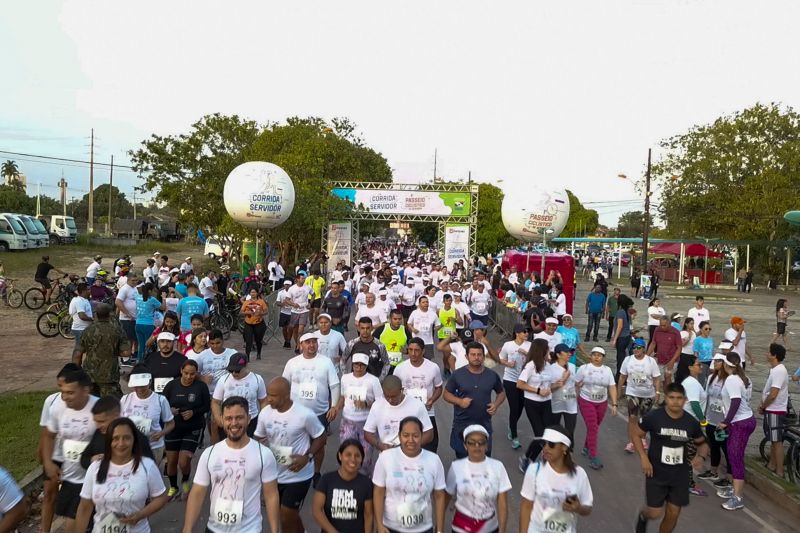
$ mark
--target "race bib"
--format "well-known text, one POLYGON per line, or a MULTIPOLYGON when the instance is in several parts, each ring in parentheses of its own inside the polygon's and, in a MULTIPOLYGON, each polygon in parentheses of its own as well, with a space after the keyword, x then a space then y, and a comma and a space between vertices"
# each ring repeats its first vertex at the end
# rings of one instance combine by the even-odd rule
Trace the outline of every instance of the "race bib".
POLYGON ((410 502, 403 502, 399 504, 397 508, 398 520, 403 527, 408 528, 418 527, 424 523, 425 512, 427 505, 426 501, 415 500, 410 502))
POLYGON ((476 312, 479 314, 483 314, 486 312, 487 308, 487 304, 484 302, 476 302, 475 306, 476 308, 476 312))
POLYGON ((314 400, 317 395, 317 388, 315 380, 310 382, 303 382, 299 384, 299 398, 302 400, 314 400))
POLYGON ((544 508, 542 515, 542 524, 541 531, 556 533, 565 533, 571 530, 572 522, 572 518, 569 514, 554 508, 544 508))
POLYGON ((293 449, 289 446, 280 446, 276 445, 269 447, 272 451, 278 465, 288 466, 292 461, 291 457, 293 449))
POLYGON ((367 393, 366 386, 350 386, 347 390, 347 396, 350 400, 357 401, 366 401, 367 393))
POLYGON ((174 378, 154 378, 154 391, 157 393, 162 393, 166 385, 174 378))
POLYGON ((222 526, 236 526, 240 524, 242 518, 243 504, 243 500, 229 500, 219 499, 214 502, 214 507, 212 510, 210 517, 213 522, 222 526))
POLYGON ((634 386, 642 386, 646 385, 648 381, 646 375, 641 373, 631 374, 631 380, 634 386))
POLYGON ((131 416, 130 419, 135 425, 139 431, 145 435, 149 435, 151 429, 152 421, 150 418, 146 418, 138 416, 131 416))
POLYGON ((426 333, 430 331, 431 329, 431 323, 429 322, 421 322, 419 325, 418 330, 422 333, 426 333))
POLYGON ((100 533, 128 533, 128 527, 126 524, 122 524, 114 513, 108 513, 102 521, 97 526, 100 533))
POLYGON ((604 391, 600 392, 593 392, 589 394, 590 398, 590 400, 597 402, 601 402, 605 400, 606 400, 607 395, 608 394, 604 391))
POLYGON ((718 401, 715 401, 710 404, 709 408, 711 412, 722 414, 724 410, 722 402, 718 401))
POLYGON ((403 357, 401 352, 388 352, 388 356, 390 363, 394 365, 398 364, 402 361, 403 357))
POLYGON ((662 447, 661 460, 662 463, 668 465, 678 465, 683 464, 683 458, 684 448, 682 447, 670 448, 672 447, 662 447))
POLYGON ((419 399, 424 405, 427 401, 428 397, 427 390, 422 388, 413 388, 407 390, 408 395, 414 398, 419 399))
POLYGON ((62 450, 63 449, 64 460, 68 462, 79 462, 82 453, 89 443, 87 442, 68 439, 63 442, 62 450))
POLYGON ((567 401, 572 401, 576 399, 576 394, 574 389, 570 390, 565 390, 563 393, 563 399, 567 401))

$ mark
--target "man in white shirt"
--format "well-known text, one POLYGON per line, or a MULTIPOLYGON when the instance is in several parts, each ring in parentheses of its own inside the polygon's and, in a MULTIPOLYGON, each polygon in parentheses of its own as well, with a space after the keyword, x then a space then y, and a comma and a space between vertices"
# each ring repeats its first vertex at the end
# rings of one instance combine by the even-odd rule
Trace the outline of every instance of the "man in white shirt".
POLYGON ((423 423, 423 432, 420 445, 425 446, 433 440, 433 427, 424 404, 418 400, 404 393, 402 382, 397 376, 389 375, 384 380, 382 385, 383 397, 375 399, 364 426, 364 438, 372 447, 381 452, 399 445, 399 424, 405 418, 411 416, 417 417, 423 423))
POLYGON ((190 273, 189 272, 194 270, 194 266, 192 263, 192 258, 190 257, 186 257, 184 262, 181 264, 179 269, 181 273, 186 274, 190 273))
POLYGON ((81 336, 85 330, 93 321, 93 316, 91 304, 89 300, 90 291, 86 283, 79 283, 77 286, 77 295, 70 301, 69 308, 69 313, 72 318, 72 333, 75 338, 74 350, 79 350, 81 336))
POLYGON ((260 410, 264 408, 267 404, 266 398, 267 394, 266 387, 263 378, 259 375, 250 371, 247 367, 247 357, 241 353, 235 353, 230 358, 226 369, 226 373, 219 381, 212 396, 211 411, 219 427, 225 428, 221 406, 229 397, 238 396, 248 401, 248 413, 250 420, 246 432, 248 436, 252 437, 255 430, 260 410))
MULTIPOLYGON (((129 272, 125 284, 121 286, 117 295, 115 302, 115 307, 119 314, 119 321, 125 333, 128 340, 131 344, 131 354, 137 353, 138 345, 135 330, 135 324, 137 316, 137 312, 136 297, 138 293, 136 286, 138 285, 139 279, 135 273, 129 272)), ((131 358, 124 363, 131 365, 135 363, 135 359, 131 358)))
POLYGON ((553 353, 557 345, 563 343, 563 338, 556 330, 558 326, 558 320, 553 317, 548 317, 545 321, 545 331, 543 331, 534 335, 534 339, 545 339, 548 343, 550 352, 553 353))
POLYGON ((755 362, 747 346, 747 337, 744 324, 747 322, 741 317, 735 316, 730 319, 731 328, 727 329, 724 334, 724 339, 728 341, 733 345, 731 350, 739 354, 743 362, 746 359, 749 364, 754 365, 755 362))
POLYGON ((206 275, 206 276, 201 279, 198 288, 202 297, 210 308, 214 303, 216 296, 220 294, 216 287, 216 282, 217 276, 214 270, 209 270, 206 275))
POLYGON ((418 307, 411 314, 408 320, 407 324, 412 333, 420 337, 425 342, 425 358, 432 361, 434 357, 434 335, 437 330, 443 326, 438 316, 433 310, 429 308, 428 296, 421 296, 418 301, 418 307))
POLYGON ((423 446, 427 450, 437 454, 439 437, 437 425, 435 419, 435 411, 434 404, 441 397, 443 390, 443 382, 440 369, 437 364, 424 358, 424 341, 418 337, 414 337, 407 345, 408 359, 400 363, 394 370, 393 375, 400 379, 406 394, 421 401, 425 406, 433 427, 433 436, 431 442, 423 446))
POLYGON ((284 301, 291 309, 291 314, 289 326, 292 338, 295 340, 295 354, 300 352, 299 341, 300 337, 303 336, 305 328, 308 323, 309 307, 309 297, 313 290, 311 287, 305 284, 305 276, 302 274, 296 274, 295 283, 287 291, 287 297, 284 301))
POLYGON ((319 330, 316 332, 318 341, 318 353, 324 355, 330 359, 338 371, 341 357, 347 347, 347 343, 342 333, 333 329, 331 317, 328 313, 321 313, 318 319, 319 330))
POLYGON ((695 306, 688 311, 687 317, 694 319, 694 328, 696 333, 699 333, 699 326, 701 322, 706 321, 710 323, 710 312, 704 306, 704 297, 699 295, 696 298, 695 306))
POLYGON ((783 437, 789 398, 788 386, 789 380, 788 372, 783 363, 787 351, 782 345, 774 343, 769 346, 767 361, 771 368, 766 382, 762 392, 762 401, 758 409, 759 413, 764 416, 764 432, 771 442, 770 457, 768 464, 768 469, 774 472, 778 477, 783 477, 784 464, 783 437))
POLYGON ((268 278, 272 286, 272 290, 276 290, 280 282, 285 276, 285 271, 283 267, 274 259, 268 263, 267 269, 269 274, 268 278))
POLYGON ((485 287, 485 285, 478 280, 478 283, 473 282, 473 287, 470 293, 470 298, 468 302, 473 320, 479 320, 488 326, 488 317, 492 302, 491 296, 485 287))
POLYGON ((86 273, 86 281, 89 286, 93 285, 95 280, 97 276, 97 272, 102 268, 101 263, 103 258, 99 255, 94 257, 94 261, 88 266, 86 273))
POLYGON ((357 314, 356 312, 355 321, 358 322, 363 317, 367 317, 371 319, 373 328, 377 328, 387 322, 388 317, 388 313, 383 305, 377 305, 376 302, 375 294, 371 293, 366 293, 366 304, 359 307, 357 314))

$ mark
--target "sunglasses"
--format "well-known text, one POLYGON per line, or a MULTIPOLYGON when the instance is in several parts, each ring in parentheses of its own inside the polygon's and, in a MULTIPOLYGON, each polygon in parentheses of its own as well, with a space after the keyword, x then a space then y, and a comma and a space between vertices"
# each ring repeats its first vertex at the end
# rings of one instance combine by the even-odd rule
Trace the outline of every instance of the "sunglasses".
POLYGON ((545 442, 546 447, 552 449, 556 447, 559 443, 553 442, 545 442))
POLYGON ((488 444, 488 440, 473 441, 475 440, 468 440, 465 442, 467 446, 474 447, 480 447, 485 446, 488 444))

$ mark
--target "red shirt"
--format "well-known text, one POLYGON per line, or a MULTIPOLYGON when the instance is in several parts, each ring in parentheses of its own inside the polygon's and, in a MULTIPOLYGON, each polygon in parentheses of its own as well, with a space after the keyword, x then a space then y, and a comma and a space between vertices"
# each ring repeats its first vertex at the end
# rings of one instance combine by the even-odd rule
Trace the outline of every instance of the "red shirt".
POLYGON ((666 331, 662 330, 660 326, 655 329, 653 335, 653 342, 655 345, 655 353, 658 364, 663 365, 669 362, 669 361, 682 346, 682 339, 680 333, 670 325, 666 331))

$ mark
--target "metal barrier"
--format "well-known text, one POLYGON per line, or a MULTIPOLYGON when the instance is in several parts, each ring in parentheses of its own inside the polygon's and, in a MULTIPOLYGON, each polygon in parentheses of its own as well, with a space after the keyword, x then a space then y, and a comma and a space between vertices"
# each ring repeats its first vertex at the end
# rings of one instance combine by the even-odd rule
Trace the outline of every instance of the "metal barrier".
POLYGON ((517 309, 508 307, 500 300, 495 299, 492 306, 490 314, 490 321, 494 327, 498 328, 504 334, 508 336, 513 336, 513 330, 515 325, 523 323, 522 316, 517 309))

